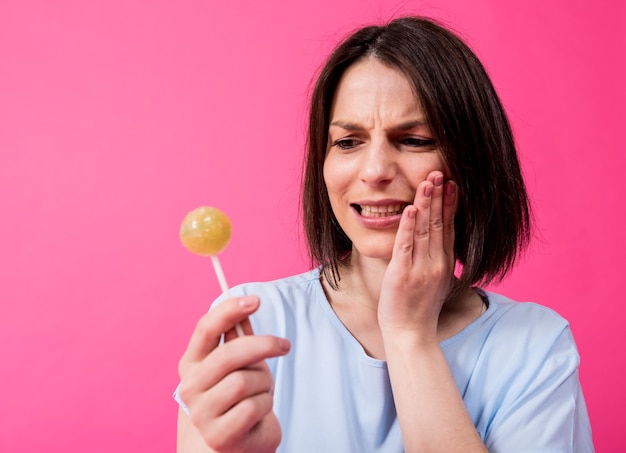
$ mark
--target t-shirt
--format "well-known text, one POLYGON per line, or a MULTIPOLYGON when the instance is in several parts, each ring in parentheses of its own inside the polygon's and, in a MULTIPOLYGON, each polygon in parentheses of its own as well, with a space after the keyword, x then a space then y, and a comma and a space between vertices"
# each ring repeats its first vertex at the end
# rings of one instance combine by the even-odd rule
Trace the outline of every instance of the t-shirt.
MULTIPOLYGON (((286 356, 267 360, 275 380, 274 410, 281 424, 283 437, 278 452, 288 453, 404 452, 386 361, 369 357, 361 345, 344 326, 331 307, 321 285, 319 268, 305 273, 271 282, 245 284, 231 289, 231 296, 253 294, 260 297, 261 307, 250 317, 255 334, 268 334, 288 338, 293 346, 286 356)), ((487 292, 488 310, 459 333, 440 344, 473 423, 491 453, 593 452, 590 424, 578 376, 579 355, 567 321, 551 310, 536 304, 515 302, 499 294, 487 292)))

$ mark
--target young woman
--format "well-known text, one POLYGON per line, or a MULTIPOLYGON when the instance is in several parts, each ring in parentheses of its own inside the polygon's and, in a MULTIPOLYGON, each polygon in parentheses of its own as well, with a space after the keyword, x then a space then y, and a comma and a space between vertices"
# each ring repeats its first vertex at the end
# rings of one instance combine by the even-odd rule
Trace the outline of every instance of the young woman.
POLYGON ((554 312, 533 303, 516 303, 502 296, 479 288, 506 275, 530 237, 529 207, 509 124, 488 76, 474 54, 453 34, 428 19, 408 17, 357 31, 336 48, 319 75, 311 100, 308 147, 303 194, 303 215, 311 256, 318 267, 307 273, 272 282, 242 285, 232 291, 238 296, 219 302, 201 319, 180 362, 178 450, 182 452, 540 452, 593 452, 588 418, 578 378, 579 357, 567 322, 554 312), (237 337, 233 326, 241 321, 248 336, 237 337))

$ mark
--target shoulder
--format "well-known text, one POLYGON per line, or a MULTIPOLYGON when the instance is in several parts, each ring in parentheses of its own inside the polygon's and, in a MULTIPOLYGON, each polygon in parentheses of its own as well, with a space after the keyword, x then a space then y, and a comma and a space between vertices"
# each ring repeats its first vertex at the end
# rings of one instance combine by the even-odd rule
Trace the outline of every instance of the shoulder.
POLYGON ((306 272, 291 276, 266 282, 251 282, 235 286, 230 292, 235 296, 249 294, 253 294, 259 296, 262 300, 264 296, 280 297, 284 298, 286 297, 290 299, 295 296, 302 296, 317 292, 320 286, 319 281, 319 269, 314 269, 306 272))
POLYGON ((518 302, 494 292, 486 292, 489 302, 488 310, 464 331, 444 344, 444 351, 459 382, 472 378, 477 382, 490 383, 489 388, 507 388, 510 394, 524 389, 543 372, 566 377, 576 372, 580 361, 578 351, 567 320, 551 309, 533 302, 518 302))
POLYGON ((502 350, 506 356, 510 350, 534 350, 536 354, 542 349, 549 348, 557 342, 565 338, 574 347, 573 339, 571 335, 568 321, 552 309, 533 302, 518 302, 495 292, 481 291, 487 299, 489 303, 487 311, 459 334, 443 342, 442 345, 453 350, 460 348, 474 347, 483 352, 488 351, 492 354, 502 350))
POLYGON ((480 431, 490 451, 538 451, 539 442, 548 451, 575 451, 574 445, 590 445, 590 433, 587 413, 578 378, 579 354, 567 320, 551 309, 533 302, 517 302, 496 293, 487 293, 490 304, 483 326, 480 352, 471 376, 468 387, 483 397, 478 404, 469 396, 467 401, 472 409, 480 431))
POLYGON ((498 365, 507 367, 516 378, 535 379, 539 373, 551 371, 557 375, 568 376, 575 372, 579 366, 580 358, 568 321, 552 309, 533 302, 517 302, 499 294, 487 292, 490 303, 488 312, 491 316, 486 319, 484 327, 484 350, 498 365))
POLYGON ((237 296, 250 294, 258 296, 260 300, 260 309, 249 318, 257 334, 270 334, 291 337, 289 332, 295 329, 303 332, 302 325, 327 316, 326 310, 325 295, 320 282, 318 268, 303 273, 267 282, 255 282, 238 285, 231 290, 231 296, 237 296))
POLYGON ((506 365, 516 374, 521 366, 528 370, 543 366, 546 361, 565 361, 569 363, 569 370, 575 369, 579 362, 578 351, 567 320, 552 309, 533 302, 519 302, 494 292, 484 292, 489 302, 489 306, 486 312, 458 335, 444 342, 443 345, 450 356, 465 361, 471 358, 485 360, 499 368, 506 365))
POLYGON ((519 302, 497 293, 491 292, 485 292, 489 301, 488 320, 494 330, 493 334, 502 334, 513 339, 517 336, 540 339, 545 339, 561 335, 563 331, 569 330, 569 322, 555 311, 547 307, 534 302, 519 302))

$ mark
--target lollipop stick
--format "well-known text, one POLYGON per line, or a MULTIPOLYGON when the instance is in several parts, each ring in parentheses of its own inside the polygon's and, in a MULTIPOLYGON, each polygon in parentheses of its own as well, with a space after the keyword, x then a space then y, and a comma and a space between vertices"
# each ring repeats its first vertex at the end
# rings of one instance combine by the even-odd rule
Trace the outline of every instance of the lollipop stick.
MULTIPOLYGON (((223 271, 217 255, 211 255, 211 257, 214 268, 216 274, 222 291, 226 297, 230 297, 229 288, 223 271)), ((235 329, 239 337, 244 336, 243 328, 240 323, 235 324, 235 329)))

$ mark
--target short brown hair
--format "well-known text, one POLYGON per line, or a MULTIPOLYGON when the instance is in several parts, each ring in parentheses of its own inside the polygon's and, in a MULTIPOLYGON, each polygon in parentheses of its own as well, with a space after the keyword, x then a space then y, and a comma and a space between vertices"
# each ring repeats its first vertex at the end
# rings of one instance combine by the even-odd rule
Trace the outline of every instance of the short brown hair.
POLYGON ((330 109, 337 86, 345 70, 357 61, 370 57, 399 70, 409 79, 422 106, 433 137, 451 178, 459 186, 459 205, 455 220, 455 256, 462 267, 458 288, 498 281, 506 275, 528 243, 531 230, 530 206, 510 126, 500 101, 484 68, 476 56, 462 40, 433 20, 419 17, 402 17, 381 26, 369 26, 359 29, 342 42, 329 57, 319 74, 312 93, 310 106, 307 151, 304 173, 302 206, 304 226, 312 262, 322 266, 325 277, 336 288, 339 278, 338 265, 349 257, 353 245, 339 225, 332 211, 323 176, 323 166, 327 150, 330 109))

